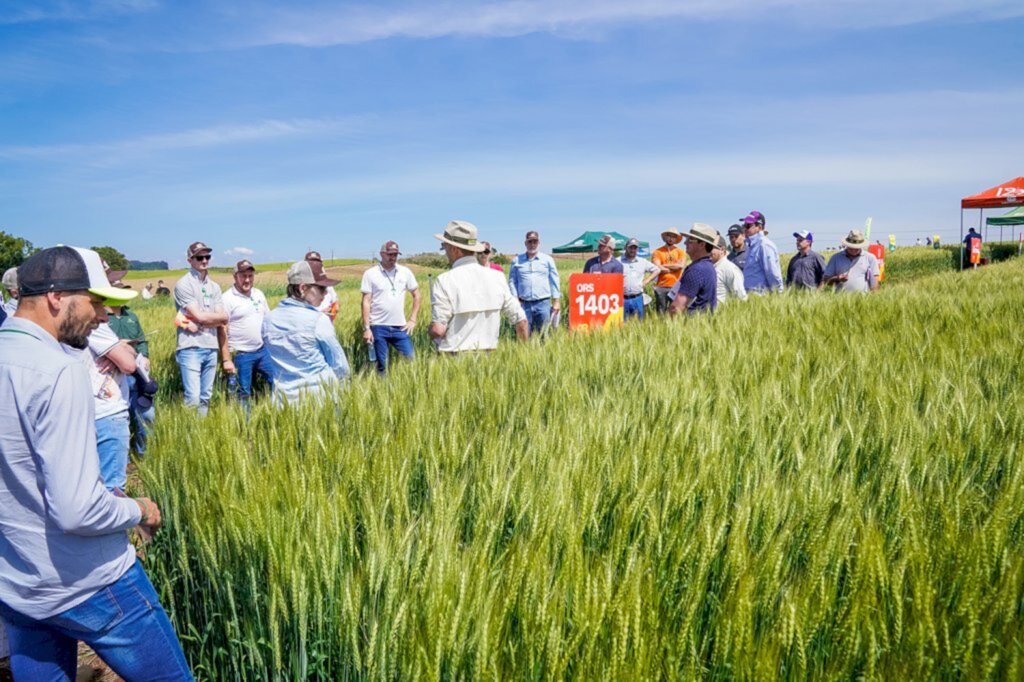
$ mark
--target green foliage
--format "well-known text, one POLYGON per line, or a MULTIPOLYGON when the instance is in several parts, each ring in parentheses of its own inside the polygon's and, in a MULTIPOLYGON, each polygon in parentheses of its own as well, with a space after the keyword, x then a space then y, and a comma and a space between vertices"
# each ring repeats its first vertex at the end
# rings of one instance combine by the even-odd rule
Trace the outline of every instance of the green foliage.
POLYGON ((112 247, 108 246, 91 246, 90 248, 98 253, 106 262, 112 270, 130 270, 130 263, 124 254, 112 247))
POLYGON ((426 268, 443 269, 447 269, 449 265, 447 258, 442 252, 428 252, 424 253, 416 254, 408 257, 403 257, 402 262, 415 264, 426 268))
POLYGON ((39 250, 33 246, 31 242, 26 239, 0 231, 0 274, 10 268, 18 266, 27 258, 39 250))
POLYGON ((146 262, 133 260, 129 260, 129 270, 168 270, 168 263, 165 261, 150 261, 146 262))
MULTIPOLYGON (((449 360, 430 358, 426 338, 417 335, 417 360, 396 364, 386 380, 361 372, 331 405, 280 409, 258 401, 250 417, 221 399, 203 421, 164 395, 148 458, 140 464, 144 485, 162 508, 166 525, 145 559, 200 679, 670 679, 708 677, 724 679, 1020 679, 1024 638, 1024 396, 1017 333, 1024 321, 1024 263, 1014 262, 962 274, 950 272, 948 254, 901 248, 888 259, 890 278, 874 295, 781 295, 723 307, 713 318, 646 321, 609 334, 557 335, 542 343, 506 344, 494 354, 449 360)), ((357 342, 358 291, 343 290, 339 334, 349 349, 357 342)), ((151 300, 136 307, 145 327, 167 329, 174 307, 151 300)), ((151 339, 159 373, 175 374, 172 331, 151 339)))

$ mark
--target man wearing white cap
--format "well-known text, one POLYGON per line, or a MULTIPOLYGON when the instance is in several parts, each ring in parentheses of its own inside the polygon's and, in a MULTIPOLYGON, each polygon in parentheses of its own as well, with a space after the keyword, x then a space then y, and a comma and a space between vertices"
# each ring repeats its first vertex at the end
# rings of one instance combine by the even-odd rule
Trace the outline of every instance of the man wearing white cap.
MULTIPOLYGON (((333 286, 325 288, 325 296, 318 309, 329 317, 332 322, 335 320, 339 311, 339 303, 337 294, 333 286)), ((316 251, 308 251, 303 260, 319 262, 323 268, 323 262, 320 253, 316 251)))
POLYGON ((438 342, 438 350, 443 353, 492 350, 497 347, 500 327, 500 315, 504 314, 514 327, 518 338, 523 341, 529 338, 527 318, 519 302, 511 293, 502 275, 495 271, 479 267, 474 255, 485 247, 477 239, 477 228, 472 223, 456 220, 448 223, 443 233, 433 235, 440 241, 451 266, 450 270, 438 276, 431 293, 432 320, 429 335, 438 342))
POLYGON ((241 260, 236 263, 233 286, 223 295, 223 304, 229 316, 228 326, 222 328, 220 339, 224 371, 237 377, 236 397, 247 407, 253 392, 253 381, 256 375, 261 376, 268 386, 273 386, 273 365, 262 338, 263 321, 268 311, 267 300, 262 291, 254 286, 256 268, 250 260, 241 260))
POLYGON ((623 255, 618 259, 623 266, 624 282, 624 318, 627 322, 631 318, 642 320, 644 316, 644 304, 643 300, 644 288, 652 281, 661 274, 661 268, 644 258, 637 255, 639 251, 639 239, 632 238, 627 241, 623 255))
POLYGON ((88 249, 60 246, 39 251, 20 265, 20 302, 18 311, 0 330, 0 404, 19 407, 0 411, 0 548, 0 617, 6 625, 15 680, 75 679, 78 641, 86 642, 123 680, 193 680, 178 640, 155 591, 139 561, 125 531, 139 524, 154 532, 161 524, 160 508, 150 499, 121 497, 105 489, 99 466, 93 400, 81 399, 93 391, 87 368, 62 350, 60 343, 82 351, 88 347, 90 333, 108 317, 103 305, 119 306, 131 298, 107 282, 98 254, 88 249))
POLYGON ((207 275, 213 249, 198 241, 189 245, 186 254, 191 269, 175 283, 174 298, 178 314, 176 318, 177 334, 177 348, 175 356, 181 373, 185 404, 198 410, 201 415, 207 414, 217 370, 217 355, 220 346, 218 328, 228 323, 228 315, 224 308, 221 287, 207 275))
POLYGON ((294 403, 303 395, 322 397, 333 387, 347 379, 350 373, 348 361, 338 341, 332 321, 318 310, 327 289, 337 285, 339 281, 327 277, 319 260, 303 260, 292 265, 287 272, 287 296, 264 319, 263 338, 274 365, 274 396, 280 402, 294 403))
POLYGON ((854 229, 841 242, 845 249, 833 255, 826 266, 819 289, 829 286, 834 286, 836 292, 869 292, 877 290, 880 270, 876 257, 867 250, 868 242, 862 231, 854 229))
POLYGON ((361 309, 364 341, 373 347, 378 372, 382 374, 387 370, 389 350, 393 346, 402 357, 412 358, 415 353, 410 335, 415 327, 421 303, 421 297, 416 279, 411 270, 397 263, 400 252, 398 244, 393 241, 387 241, 380 248, 380 263, 364 272, 360 289, 362 296, 361 309), (405 315, 405 299, 408 291, 412 298, 412 308, 408 322, 405 315))

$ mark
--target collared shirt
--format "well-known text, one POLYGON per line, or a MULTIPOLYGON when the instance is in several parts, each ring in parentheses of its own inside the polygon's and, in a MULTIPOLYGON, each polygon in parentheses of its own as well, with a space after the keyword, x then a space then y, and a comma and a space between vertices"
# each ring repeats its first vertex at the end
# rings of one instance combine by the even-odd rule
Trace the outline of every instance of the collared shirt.
POLYGON ((325 287, 325 297, 317 309, 321 312, 327 315, 333 323, 339 311, 339 303, 337 294, 333 287, 325 287))
POLYGON ((754 235, 746 238, 747 252, 747 257, 743 270, 747 292, 753 291, 762 293, 783 290, 783 282, 777 247, 761 231, 754 235))
POLYGON ((539 252, 531 258, 525 253, 518 255, 510 266, 508 282, 512 295, 523 301, 533 301, 551 298, 560 299, 560 278, 554 259, 549 255, 539 252))
POLYGON ((789 262, 787 269, 787 277, 786 282, 787 286, 794 286, 800 288, 817 289, 822 280, 825 267, 825 261, 822 255, 810 249, 806 255, 798 251, 789 262))
MULTIPOLYGON (((196 269, 192 269, 177 281, 174 288, 174 296, 176 307, 179 313, 183 313, 188 305, 193 304, 202 312, 215 312, 222 308, 222 292, 220 286, 207 274, 204 280, 196 269)), ((216 327, 202 327, 196 332, 190 332, 186 329, 177 327, 177 349, 195 348, 219 349, 219 345, 216 327)))
POLYGON ((720 258, 714 265, 717 282, 716 293, 717 303, 722 304, 731 299, 737 299, 742 301, 747 299, 743 272, 740 268, 726 258, 720 258))
POLYGON ((99 472, 93 401, 83 398, 91 392, 88 374, 83 365, 63 352, 59 343, 38 325, 21 318, 10 318, 0 332, 0 405, 18 405, 18 409, 0 409, 0 602, 33 619, 44 619, 81 603, 106 586, 116 581, 136 562, 135 552, 125 531, 140 522, 141 512, 134 500, 116 497, 105 488, 99 472))
POLYGON ((841 274, 848 274, 848 280, 835 284, 835 291, 840 292, 868 292, 877 280, 880 270, 876 257, 865 250, 855 257, 851 259, 843 249, 832 256, 825 269, 823 277, 827 278, 841 274))
POLYGON ((404 326, 406 322, 405 308, 406 292, 416 291, 419 285, 412 271, 407 267, 397 264, 389 272, 378 264, 363 273, 360 289, 361 293, 370 295, 371 299, 370 307, 369 324, 373 326, 404 326))
POLYGON ((19 299, 11 297, 9 297, 7 301, 2 305, 4 310, 8 316, 13 316, 17 309, 19 299))
POLYGON ((605 263, 601 263, 600 256, 596 256, 586 261, 584 268, 584 273, 595 274, 623 274, 623 268, 621 262, 617 259, 613 257, 605 263))
POLYGON ((717 273, 708 255, 691 263, 684 271, 682 276, 668 296, 673 299, 680 295, 687 296, 690 300, 687 310, 688 315, 703 311, 713 312, 717 305, 717 273))
POLYGON ((223 304, 229 316, 227 332, 229 348, 230 352, 254 352, 259 350, 263 347, 262 331, 263 321, 268 311, 267 301, 262 291, 254 287, 248 297, 233 285, 223 296, 223 304))
POLYGON ((623 256, 618 259, 622 265, 624 277, 624 296, 635 296, 643 293, 643 282, 645 275, 654 272, 658 272, 660 268, 648 260, 638 256, 632 260, 628 260, 623 256))
POLYGON ((136 314, 129 310, 128 306, 122 306, 120 314, 109 313, 109 326, 118 338, 131 341, 138 338, 139 342, 133 346, 139 354, 148 357, 149 349, 142 326, 136 314))
MULTIPOLYGON (((684 249, 676 245, 670 247, 666 244, 656 249, 652 255, 652 262, 657 265, 661 266, 674 264, 685 265, 687 260, 687 256, 684 249)), ((681 276, 683 270, 663 272, 656 281, 655 286, 665 288, 670 288, 674 286, 681 276)))
POLYGON ((336 336, 333 323, 312 305, 289 297, 282 300, 275 309, 266 315, 263 326, 263 338, 275 368, 273 395, 280 401, 294 402, 301 394, 323 395, 326 386, 337 384, 347 379, 350 374, 349 364, 336 336))
POLYGON ((447 330, 438 347, 440 351, 450 353, 479 350, 491 350, 497 348, 500 326, 500 316, 503 312, 510 323, 517 324, 527 318, 517 298, 512 295, 502 276, 495 271, 480 267, 473 256, 467 256, 454 261, 450 270, 438 276, 432 290, 431 302, 432 322, 446 326, 447 330))
POLYGON ((728 260, 738 267, 741 271, 744 270, 747 258, 747 249, 745 248, 739 251, 732 251, 727 255, 728 260))

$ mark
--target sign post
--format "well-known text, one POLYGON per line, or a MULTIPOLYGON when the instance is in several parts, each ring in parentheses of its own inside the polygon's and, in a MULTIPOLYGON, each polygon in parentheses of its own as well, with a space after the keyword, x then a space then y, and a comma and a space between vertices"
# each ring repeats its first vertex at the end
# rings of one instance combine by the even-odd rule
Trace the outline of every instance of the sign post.
POLYGON ((606 329, 623 325, 624 279, 622 274, 589 274, 578 273, 570 275, 569 286, 569 330, 588 331, 592 329, 606 329))

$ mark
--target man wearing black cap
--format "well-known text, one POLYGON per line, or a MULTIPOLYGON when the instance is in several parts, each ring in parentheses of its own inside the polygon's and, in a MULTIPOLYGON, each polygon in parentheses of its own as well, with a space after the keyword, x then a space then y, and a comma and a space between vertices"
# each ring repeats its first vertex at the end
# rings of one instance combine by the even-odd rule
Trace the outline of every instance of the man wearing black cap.
POLYGON ((730 243, 731 249, 727 256, 729 261, 735 265, 742 271, 745 266, 747 255, 745 240, 745 231, 743 226, 737 223, 732 225, 728 228, 727 235, 730 243))
POLYGON ((178 640, 157 595, 137 558, 125 531, 139 524, 154 532, 161 524, 160 508, 148 498, 127 498, 108 491, 100 474, 94 418, 93 389, 86 366, 64 352, 60 344, 85 350, 90 333, 108 317, 103 305, 119 305, 127 300, 122 290, 109 286, 98 255, 92 250, 61 246, 37 252, 19 267, 21 300, 18 311, 0 330, 0 404, 18 407, 0 411, 0 549, 0 617, 5 622, 10 645, 12 671, 16 680, 74 679, 78 640, 87 643, 121 678, 192 680, 178 640))
POLYGON ((174 296, 178 314, 176 319, 177 333, 177 346, 176 357, 182 377, 185 405, 197 408, 201 416, 207 413, 216 375, 218 351, 219 347, 218 328, 228 323, 228 315, 224 309, 221 288, 207 275, 212 249, 200 241, 189 245, 186 253, 190 266, 190 271, 175 283, 174 296))

